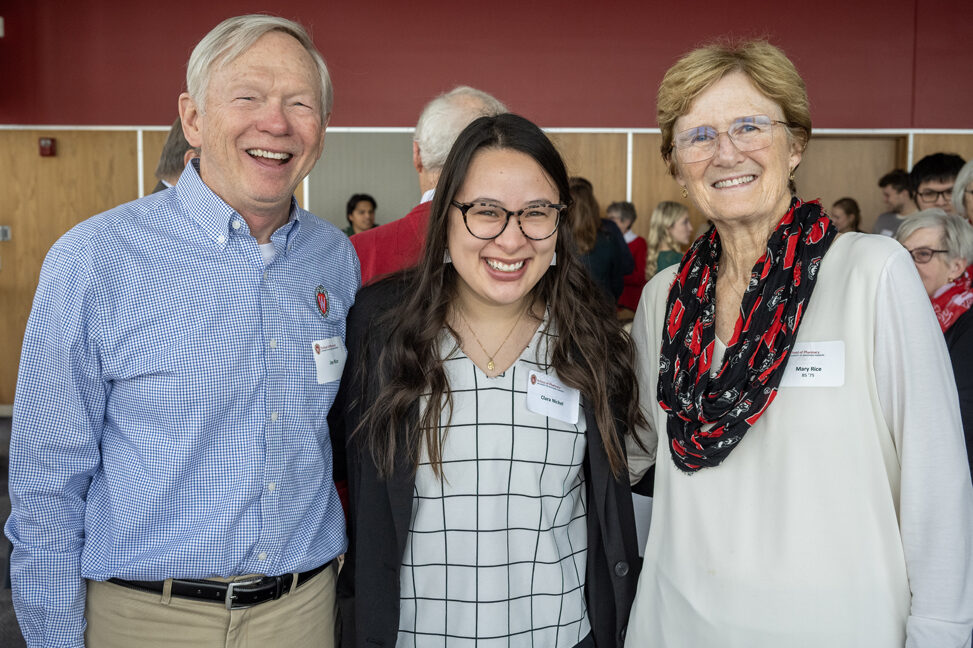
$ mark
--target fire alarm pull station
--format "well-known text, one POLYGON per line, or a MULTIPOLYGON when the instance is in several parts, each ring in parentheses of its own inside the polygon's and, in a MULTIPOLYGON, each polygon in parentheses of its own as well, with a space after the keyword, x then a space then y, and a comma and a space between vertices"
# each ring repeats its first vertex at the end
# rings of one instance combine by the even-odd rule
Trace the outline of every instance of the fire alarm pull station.
POLYGON ((40 156, 45 157, 51 157, 56 156, 56 138, 51 138, 43 137, 38 139, 40 156))

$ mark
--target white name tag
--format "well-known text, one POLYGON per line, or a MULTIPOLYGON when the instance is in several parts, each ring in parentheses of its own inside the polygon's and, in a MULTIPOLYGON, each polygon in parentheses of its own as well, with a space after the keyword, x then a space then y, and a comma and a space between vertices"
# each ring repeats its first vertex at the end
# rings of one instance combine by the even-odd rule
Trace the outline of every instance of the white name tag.
POLYGON ((577 424, 579 417, 580 394, 577 389, 564 385, 557 377, 531 370, 528 374, 527 381, 527 409, 537 414, 557 419, 570 424, 577 424))
POLYGON ((795 343, 789 357, 780 386, 785 387, 839 387, 845 384, 845 348, 844 341, 838 341, 806 342, 795 343))
POLYGON ((323 384, 337 380, 341 377, 347 356, 347 352, 340 337, 334 337, 312 342, 311 345, 316 367, 317 379, 317 384, 323 384))

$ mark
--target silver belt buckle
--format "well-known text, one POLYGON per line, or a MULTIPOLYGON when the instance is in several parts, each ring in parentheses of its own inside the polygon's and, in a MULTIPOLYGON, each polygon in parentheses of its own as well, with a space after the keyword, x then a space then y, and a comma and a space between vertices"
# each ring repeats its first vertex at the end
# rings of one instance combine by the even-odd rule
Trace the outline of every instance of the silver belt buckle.
POLYGON ((236 587, 243 587, 258 584, 264 577, 260 577, 258 578, 252 578, 244 581, 228 582, 225 600, 225 607, 227 610, 251 608, 251 605, 234 605, 235 596, 234 591, 236 587))

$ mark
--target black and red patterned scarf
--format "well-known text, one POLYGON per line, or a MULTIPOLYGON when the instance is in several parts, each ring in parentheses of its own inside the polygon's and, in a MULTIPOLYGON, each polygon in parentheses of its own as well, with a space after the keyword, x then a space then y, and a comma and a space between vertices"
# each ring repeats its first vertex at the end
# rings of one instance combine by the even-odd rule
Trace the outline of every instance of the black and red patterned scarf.
POLYGON ((721 464, 774 399, 803 314, 808 306, 821 260, 838 233, 817 202, 804 203, 796 198, 768 240, 766 252, 755 265, 741 304, 740 316, 718 372, 710 375, 715 345, 715 291, 722 245, 715 227, 698 239, 684 256, 667 299, 666 324, 662 338, 658 392, 659 403, 667 413, 671 455, 677 467, 686 473, 721 464))

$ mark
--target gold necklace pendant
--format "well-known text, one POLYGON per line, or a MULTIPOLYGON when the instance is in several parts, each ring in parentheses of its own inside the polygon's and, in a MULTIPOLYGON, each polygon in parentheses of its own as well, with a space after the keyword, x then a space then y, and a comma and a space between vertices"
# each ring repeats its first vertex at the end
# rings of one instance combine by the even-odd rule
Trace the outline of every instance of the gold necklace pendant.
POLYGON ((517 317, 512 326, 495 352, 491 355, 479 339, 470 323, 461 310, 457 307, 456 311, 471 333, 476 342, 488 359, 487 368, 488 372, 494 372, 496 368, 494 358, 502 349, 529 308, 531 303, 528 303, 524 310, 517 317))

